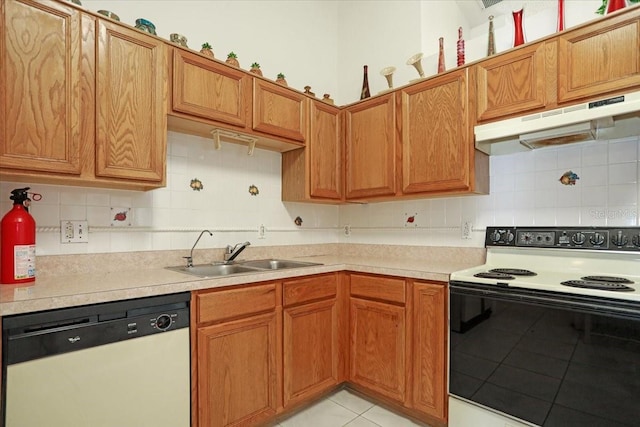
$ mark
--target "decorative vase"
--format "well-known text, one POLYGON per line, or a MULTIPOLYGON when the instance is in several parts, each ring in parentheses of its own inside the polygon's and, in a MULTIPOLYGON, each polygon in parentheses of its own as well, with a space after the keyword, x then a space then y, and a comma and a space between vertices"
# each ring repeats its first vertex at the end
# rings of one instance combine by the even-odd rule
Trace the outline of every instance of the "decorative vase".
POLYGON ((627 4, 626 0, 607 0, 607 6, 605 14, 608 14, 616 11, 626 7, 628 5, 627 4))
POLYGON ((363 80, 360 98, 361 100, 367 98, 371 96, 368 81, 368 66, 364 64, 363 71, 363 80))
POLYGON ((524 33, 523 26, 523 8, 518 11, 513 11, 512 13, 514 21, 514 47, 518 46, 525 43, 524 33))
POLYGON ((565 27, 564 17, 564 0, 558 0, 558 11, 557 28, 557 32, 563 31, 565 27))
POLYGON ((492 15, 488 17, 489 21, 488 42, 487 52, 487 56, 490 56, 495 54, 496 52, 495 45, 494 26, 493 22, 494 16, 492 15))
POLYGON ((251 67, 249 71, 254 74, 261 76, 263 76, 263 74, 258 63, 254 62, 251 66, 251 67))
POLYGON ((308 85, 304 87, 304 93, 311 96, 315 97, 315 93, 311 91, 311 86, 308 85))
POLYGON ((420 78, 424 78, 424 72, 421 64, 421 60, 423 57, 423 53, 421 52, 412 56, 407 60, 406 64, 414 66, 418 73, 420 78))
POLYGON ((334 104, 334 100, 330 97, 330 94, 325 93, 323 96, 322 101, 323 101, 329 104, 334 104))
POLYGON ((441 73, 445 71, 445 67, 444 48, 444 38, 440 36, 439 41, 439 47, 438 64, 437 73, 441 73))
POLYGON ((170 35, 170 41, 183 47, 188 48, 187 42, 187 38, 183 35, 177 33, 173 33, 171 34, 170 35))
POLYGON ((277 76, 276 83, 280 84, 284 86, 288 86, 288 84, 285 78, 285 75, 281 73, 280 72, 277 76))
POLYGON ((153 35, 157 35, 156 32, 156 28, 154 24, 152 22, 142 18, 138 18, 135 22, 136 23, 135 28, 139 29, 139 30, 147 32, 153 35))
POLYGON ((396 70, 396 67, 391 66, 383 68, 380 72, 380 74, 385 77, 386 80, 388 85, 388 88, 391 89, 393 88, 393 74, 396 70))
POLYGON ((463 37, 463 31, 462 27, 459 27, 458 31, 457 52, 457 66, 460 66, 465 64, 465 43, 463 37))
POLYGON ((236 67, 240 67, 239 62, 237 58, 237 56, 234 52, 230 52, 225 62, 236 67))

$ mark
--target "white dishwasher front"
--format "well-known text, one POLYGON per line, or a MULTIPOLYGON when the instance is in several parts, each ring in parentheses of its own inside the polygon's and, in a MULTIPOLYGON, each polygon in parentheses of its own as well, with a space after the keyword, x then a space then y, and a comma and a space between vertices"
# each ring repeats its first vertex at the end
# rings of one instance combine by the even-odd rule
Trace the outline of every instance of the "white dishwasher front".
MULTIPOLYGON (((40 313, 42 318, 24 320, 19 315, 2 321, 7 336, 3 356, 5 386, 5 427, 45 426, 50 427, 190 427, 190 358, 188 301, 176 301, 175 295, 171 295, 55 311, 52 319, 47 317, 52 312, 40 313), (84 315, 77 316, 76 310, 82 311, 84 315)), ((189 294, 177 294, 187 299, 189 294)))

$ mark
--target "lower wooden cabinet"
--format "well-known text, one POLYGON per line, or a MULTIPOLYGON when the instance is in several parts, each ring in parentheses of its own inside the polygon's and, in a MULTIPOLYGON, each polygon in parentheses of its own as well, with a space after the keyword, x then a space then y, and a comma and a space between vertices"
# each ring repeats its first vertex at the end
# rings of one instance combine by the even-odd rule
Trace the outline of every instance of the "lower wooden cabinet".
POLYGON ((440 283, 420 282, 413 282, 413 314, 412 318, 413 336, 413 366, 412 373, 413 389, 411 406, 417 410, 441 420, 446 420, 447 370, 447 297, 446 286, 440 283))
POLYGON ((365 388, 400 402, 404 402, 406 393, 405 368, 406 347, 405 334, 405 307, 396 303, 404 304, 404 279, 399 279, 353 274, 350 281, 351 288, 350 309, 350 381, 365 388))
POLYGON ((320 397, 345 382, 354 388, 431 425, 444 426, 447 421, 446 376, 447 370, 447 293, 446 284, 362 273, 328 273, 244 286, 194 292, 192 312, 193 377, 193 427, 262 426, 289 412, 320 397))
POLYGON ((198 387, 199 425, 207 427, 253 425, 275 416, 277 407, 276 328, 276 312, 201 328, 197 332, 198 358, 198 387))
POLYGON ((281 309, 278 299, 281 283, 268 283, 251 286, 210 291, 199 291, 194 294, 195 307, 192 307, 192 344, 195 348, 193 383, 193 425, 207 427, 238 426, 257 426, 275 417, 279 404, 280 365, 281 309))

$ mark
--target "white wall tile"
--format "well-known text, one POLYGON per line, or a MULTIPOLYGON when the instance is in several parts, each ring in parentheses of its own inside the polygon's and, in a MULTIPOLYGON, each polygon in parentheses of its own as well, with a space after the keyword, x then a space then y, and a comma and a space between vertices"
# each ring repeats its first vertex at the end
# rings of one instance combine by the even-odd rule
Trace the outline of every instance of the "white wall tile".
POLYGON ((638 138, 631 138, 622 140, 612 141, 609 144, 609 163, 614 164, 619 163, 634 162, 638 160, 638 138))

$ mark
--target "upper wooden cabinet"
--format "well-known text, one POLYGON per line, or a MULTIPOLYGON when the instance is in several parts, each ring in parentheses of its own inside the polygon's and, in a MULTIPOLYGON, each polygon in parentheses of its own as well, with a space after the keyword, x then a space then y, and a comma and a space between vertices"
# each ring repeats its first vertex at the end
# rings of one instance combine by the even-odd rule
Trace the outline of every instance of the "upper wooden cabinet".
POLYGON ((346 183, 345 198, 354 199, 381 196, 390 196, 396 194, 396 157, 398 153, 397 143, 398 139, 396 126, 395 93, 389 93, 345 108, 345 179, 346 183))
POLYGON ((160 182, 164 182, 166 159, 166 92, 167 94, 165 47, 163 42, 155 38, 105 20, 98 20, 99 36, 97 57, 96 128, 96 175, 103 177, 119 178, 160 182))
POLYGON ((589 26, 558 35, 558 102, 563 103, 628 89, 640 87, 640 12, 636 7, 634 13, 618 15, 589 26))
POLYGON ((80 175, 81 125, 81 65, 83 50, 81 31, 81 13, 71 7, 56 2, 38 2, 26 0, 6 0, 0 8, 0 168, 32 172, 39 171, 76 175, 80 175))
POLYGON ((472 173, 471 167, 474 153, 474 144, 469 122, 467 67, 436 78, 430 79, 418 84, 406 87, 401 90, 402 102, 402 190, 404 194, 434 192, 452 192, 469 190, 471 186, 470 178, 472 173))
POLYGON ((233 125, 243 129, 247 127, 250 120, 251 90, 252 80, 248 74, 240 70, 203 57, 197 54, 180 49, 174 47, 172 66, 172 86, 171 109, 173 113, 182 113, 225 124, 233 125))
POLYGON ((552 51, 555 46, 554 43, 540 43, 524 47, 507 54, 494 56, 487 59, 475 65, 477 88, 477 121, 481 122, 542 109, 547 105, 547 91, 552 84, 546 75, 548 63, 556 63, 552 55, 547 55, 547 50, 552 51))
POLYGON ((254 77, 253 106, 253 129, 260 132, 300 142, 305 142, 307 122, 306 118, 307 98, 303 95, 278 84, 254 77))
POLYGON ((166 89, 165 46, 162 41, 136 30, 81 12, 62 2, 48 1, 6 0, 0 8, 2 25, 0 29, 0 173, 4 179, 24 180, 54 184, 78 185, 145 190, 165 185, 166 143, 166 89))
POLYGON ((291 151, 282 154, 282 200, 287 201, 313 201, 334 203, 341 201, 343 192, 344 165, 343 158, 342 115, 339 108, 320 101, 312 100, 309 105, 309 130, 305 148, 291 151))

